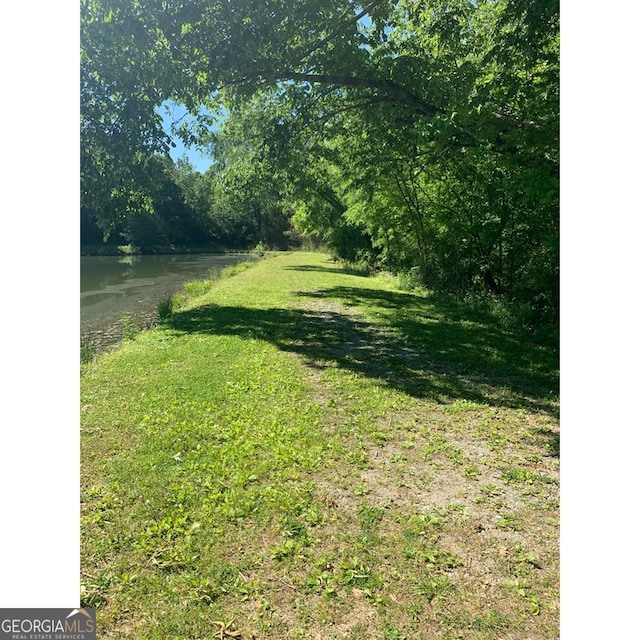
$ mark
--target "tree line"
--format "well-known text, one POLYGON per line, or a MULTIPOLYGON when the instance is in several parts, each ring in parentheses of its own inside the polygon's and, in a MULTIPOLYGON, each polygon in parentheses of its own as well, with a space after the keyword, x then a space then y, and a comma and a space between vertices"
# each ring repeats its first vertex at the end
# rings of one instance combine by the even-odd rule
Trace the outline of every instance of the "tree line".
POLYGON ((291 225, 291 213, 283 208, 284 203, 275 196, 268 198, 266 193, 251 196, 241 183, 232 188, 227 184, 225 174, 214 169, 201 174, 185 158, 174 163, 169 156, 152 155, 148 160, 147 170, 155 183, 149 191, 149 204, 107 221, 102 218, 98 209, 85 206, 81 208, 81 247, 84 251, 100 253, 124 245, 143 253, 160 253, 180 251, 206 250, 213 251, 253 249, 257 247, 274 250, 285 250, 302 246, 302 236, 291 225), (236 197, 237 193, 244 194, 242 198, 236 197))
MULTIPOLYGON (((429 288, 463 295, 484 292, 529 309, 529 322, 557 322, 559 303, 559 6, 557 0, 334 0, 151 0, 145 1, 83 0, 81 41, 82 201, 106 230, 154 210, 181 225, 177 208, 170 214, 171 188, 159 186, 154 166, 162 162, 171 144, 154 109, 168 98, 186 104, 198 122, 194 128, 178 127, 176 133, 207 148, 215 162, 204 180, 208 208, 190 216, 225 243, 269 231, 283 239, 306 235, 320 238, 340 257, 407 274, 429 288)), ((198 201, 188 170, 165 169, 189 203, 198 201)))

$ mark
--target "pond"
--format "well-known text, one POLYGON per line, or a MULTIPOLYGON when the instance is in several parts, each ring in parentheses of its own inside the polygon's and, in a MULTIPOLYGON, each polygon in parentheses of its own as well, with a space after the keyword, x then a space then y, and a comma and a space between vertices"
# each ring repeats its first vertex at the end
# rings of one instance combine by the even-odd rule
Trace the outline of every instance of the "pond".
POLYGON ((90 345, 93 350, 100 350, 121 340, 125 331, 149 327, 156 321, 158 304, 175 294, 186 281, 219 276, 225 267, 249 260, 258 259, 253 254, 227 254, 223 255, 200 254, 196 255, 128 256, 121 257, 103 256, 81 256, 81 343, 86 347, 90 345))

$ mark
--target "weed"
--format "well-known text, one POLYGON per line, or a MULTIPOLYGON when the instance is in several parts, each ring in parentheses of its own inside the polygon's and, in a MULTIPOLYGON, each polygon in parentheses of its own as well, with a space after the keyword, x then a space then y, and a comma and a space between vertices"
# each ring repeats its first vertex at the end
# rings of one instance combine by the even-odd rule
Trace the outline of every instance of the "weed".
POLYGON ((356 496, 363 496, 367 495, 371 493, 371 489, 368 485, 367 483, 358 483, 354 488, 354 492, 356 496))
POLYGON ((186 294, 182 292, 177 292, 171 299, 171 309, 172 313, 175 313, 181 309, 185 306, 187 302, 187 298, 186 294))
POLYGON ((432 575, 428 574, 418 580, 417 587, 418 594, 423 597, 429 602, 431 602, 436 599, 441 599, 454 590, 451 580, 446 576, 432 575))
POLYGON ((122 324, 122 336, 123 340, 133 340, 139 331, 135 323, 134 317, 128 314, 123 315, 121 320, 122 324))
POLYGON ((310 576, 306 580, 305 585, 310 591, 324 594, 326 596, 335 596, 338 588, 338 582, 337 577, 334 572, 332 564, 324 564, 314 570, 310 576))
POLYGON ((298 548, 298 544, 295 540, 291 539, 285 539, 282 543, 271 548, 271 557, 276 560, 281 560, 292 557, 296 552, 298 548))
POLYGON ((512 624, 510 618, 506 615, 494 609, 492 609, 486 616, 479 616, 472 619, 470 625, 471 628, 479 631, 492 631, 501 630, 507 628, 512 624))
POLYGON ((473 480, 477 479, 480 472, 479 468, 475 465, 468 465, 470 466, 465 466, 463 470, 463 474, 468 478, 473 480))
POLYGON ((194 522, 190 524, 188 516, 184 515, 167 515, 160 522, 152 524, 138 534, 138 545, 147 555, 152 565, 164 569, 183 567, 197 558, 197 554, 193 552, 191 543, 193 534, 201 527, 200 523, 194 522))
POLYGON ((348 452, 346 458, 348 462, 354 465, 359 469, 364 469, 372 467, 366 452, 362 446, 360 447, 348 452))
POLYGON ((536 475, 528 469, 519 467, 520 468, 512 468, 507 470, 502 474, 505 481, 512 483, 523 483, 532 484, 536 477, 536 475))
POLYGON ((209 578, 189 577, 186 578, 190 593, 190 598, 195 601, 207 605, 211 605, 221 594, 219 587, 212 583, 209 578))
POLYGON ((408 270, 400 272, 397 276, 398 289, 409 291, 424 289, 424 286, 419 267, 413 267, 408 270))
POLYGON ((510 483, 519 483, 531 485, 535 482, 540 482, 548 484, 554 484, 558 481, 556 479, 546 475, 537 474, 529 469, 521 467, 514 467, 506 470, 503 474, 503 479, 510 483))
POLYGON ((502 496, 505 492, 504 488, 494 484, 488 485, 481 485, 480 488, 481 493, 490 498, 494 498, 502 496))
POLYGON ((110 586, 113 580, 113 573, 106 572, 91 578, 87 581, 81 582, 80 590, 81 598, 81 606, 86 607, 98 607, 107 600, 107 594, 110 586))
POLYGON ((398 628, 389 622, 384 622, 384 640, 407 640, 407 636, 401 632, 398 628))
POLYGON ((160 301, 157 306, 157 313, 159 321, 163 322, 169 318, 173 312, 173 304, 171 298, 167 298, 160 301))
POLYGON ((495 523, 499 528, 508 529, 515 531, 521 530, 522 527, 519 524, 517 518, 514 514, 505 514, 495 523))
POLYGON ((519 596, 527 601, 528 605, 528 610, 531 615, 536 616, 540 615, 540 601, 538 597, 530 592, 530 591, 525 580, 512 580, 507 583, 507 586, 516 590, 519 596))
POLYGON ((384 510, 374 506, 366 505, 360 509, 358 514, 362 528, 366 531, 370 531, 375 530, 383 518, 385 513, 384 510))
POLYGON ((340 579, 340 585, 347 587, 353 587, 361 589, 365 595, 372 597, 372 589, 380 585, 380 580, 374 575, 372 569, 361 562, 358 557, 355 557, 340 565, 341 572, 340 579))
POLYGON ((98 351, 97 341, 89 336, 82 336, 80 346, 80 360, 81 364, 86 364, 91 362, 96 358, 98 351))
POLYGON ((429 439, 429 443, 424 447, 423 454, 426 460, 430 460, 435 458, 437 454, 441 454, 456 465, 462 465, 466 457, 459 447, 449 442, 446 437, 440 434, 430 434, 429 439))

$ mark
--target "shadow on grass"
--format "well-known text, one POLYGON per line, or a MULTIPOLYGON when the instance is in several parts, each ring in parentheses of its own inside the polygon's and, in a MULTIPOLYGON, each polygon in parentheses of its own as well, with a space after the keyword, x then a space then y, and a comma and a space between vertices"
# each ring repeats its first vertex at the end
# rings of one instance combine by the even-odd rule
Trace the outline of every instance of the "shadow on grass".
POLYGON ((334 268, 328 267, 323 267, 312 265, 299 265, 297 266, 285 266, 284 269, 290 271, 313 272, 318 272, 336 274, 355 275, 353 276, 370 277, 370 272, 365 269, 359 269, 338 265, 334 268))
POLYGON ((539 428, 535 432, 544 444, 545 443, 550 456, 558 458, 560 457, 560 435, 557 431, 546 428, 539 428))
POLYGON ((363 288, 336 288, 317 292, 298 292, 301 297, 339 299, 345 306, 365 304, 386 316, 381 326, 370 322, 333 303, 316 303, 314 309, 258 308, 210 305, 175 313, 169 320, 168 325, 179 333, 198 333, 256 338, 272 343, 281 350, 298 354, 303 357, 308 365, 316 368, 339 367, 362 375, 415 397, 447 403, 460 399, 486 404, 507 406, 557 414, 557 374, 553 354, 523 343, 491 326, 480 322, 462 309, 429 304, 425 297, 363 288))

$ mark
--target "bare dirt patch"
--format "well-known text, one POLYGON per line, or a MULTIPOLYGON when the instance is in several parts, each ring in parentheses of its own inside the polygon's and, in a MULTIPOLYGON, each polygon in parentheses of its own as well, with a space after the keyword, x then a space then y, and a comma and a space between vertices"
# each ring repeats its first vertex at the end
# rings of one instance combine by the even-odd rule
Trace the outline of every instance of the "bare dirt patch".
MULTIPOLYGON (((427 359, 415 349, 392 350, 387 333, 368 323, 363 315, 335 301, 313 300, 304 307, 329 327, 334 340, 327 342, 326 361, 310 363, 307 371, 314 398, 323 407, 325 428, 341 435, 345 449, 357 452, 348 463, 337 461, 335 468, 316 480, 317 492, 329 507, 342 513, 341 522, 354 522, 365 504, 385 512, 380 533, 384 544, 403 550, 400 557, 410 565, 407 582, 388 591, 411 602, 429 602, 426 608, 415 605, 414 620, 402 615, 407 628, 413 627, 438 638, 444 627, 463 629, 458 637, 498 637, 501 628, 521 628, 513 637, 553 638, 557 624, 559 559, 558 536, 559 467, 557 419, 549 413, 505 406, 496 394, 494 403, 434 402, 433 398, 402 393, 401 401, 386 406, 358 407, 350 413, 344 406, 346 380, 330 363, 345 358, 366 364, 366 370, 357 371, 356 379, 389 380, 389 373, 406 375, 414 367, 417 377, 426 375, 419 365, 427 359), (435 531, 421 533, 415 545, 407 531, 409 524, 421 516, 439 524, 435 531)), ((335 626, 335 637, 348 637, 349 628, 335 626)), ((386 568, 390 575, 398 568, 391 563, 386 568)), ((363 626, 372 612, 365 608, 363 626)), ((412 382, 405 380, 402 385, 410 391, 412 382)), ((384 552, 377 560, 385 567, 384 552)))

